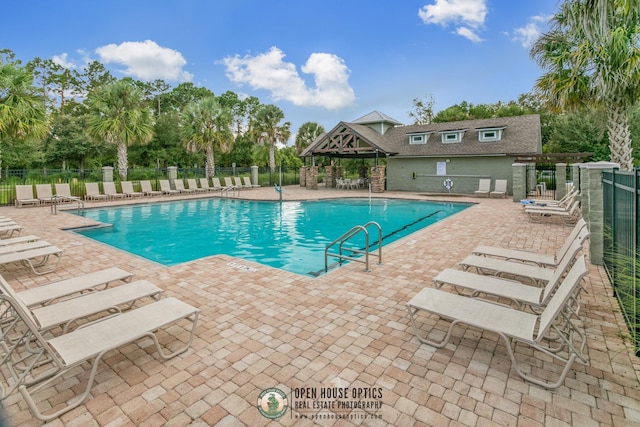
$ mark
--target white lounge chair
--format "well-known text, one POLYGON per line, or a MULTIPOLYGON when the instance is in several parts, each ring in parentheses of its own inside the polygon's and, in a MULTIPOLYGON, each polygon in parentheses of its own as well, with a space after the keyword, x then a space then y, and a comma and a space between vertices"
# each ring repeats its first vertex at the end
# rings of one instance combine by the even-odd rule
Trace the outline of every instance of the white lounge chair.
MULTIPOLYGON (((421 342, 439 348, 444 347, 449 341, 455 326, 459 324, 498 334, 503 340, 514 369, 521 378, 545 388, 553 389, 562 385, 576 358, 582 357, 574 341, 574 336, 580 341, 579 345, 583 348, 587 338, 572 323, 565 312, 582 280, 588 273, 583 256, 576 262, 539 315, 474 298, 454 294, 441 290, 428 287, 423 289, 407 303, 407 308, 414 333, 421 342), (516 343, 521 343, 563 362, 564 365, 559 372, 549 372, 536 366, 523 369, 516 358, 512 347, 516 343), (441 330, 434 334, 420 332, 417 315, 422 312, 451 322, 443 338, 441 330), (546 345, 550 334, 559 339, 562 347, 551 349, 546 345), (552 375, 556 375, 557 381, 550 380, 552 375), (537 370, 541 375, 536 375, 537 370)), ((536 358, 528 357, 528 361, 536 361, 536 358)), ((545 363, 546 367, 554 364, 545 363)))
POLYGON ((31 249, 18 252, 13 252, 0 254, 0 265, 19 262, 25 266, 29 267, 35 274, 42 275, 53 271, 56 269, 63 251, 52 245, 31 249), (51 256, 55 257, 56 259, 55 263, 47 269, 39 269, 47 263, 51 256))
MULTIPOLYGON (((61 333, 67 333, 74 324, 88 323, 87 317, 103 313, 110 315, 123 312, 123 309, 131 309, 136 302, 146 298, 159 299, 163 290, 145 280, 140 280, 102 291, 89 293, 44 306, 28 308, 36 321, 36 325, 41 333, 61 326, 61 333)), ((0 291, 16 300, 21 299, 11 285, 0 276, 0 291)))
POLYGON ((542 206, 533 208, 533 207, 525 209, 525 214, 527 214, 531 222, 556 221, 562 222, 566 225, 574 225, 582 217, 578 200, 574 200, 568 209, 548 207, 542 206))
POLYGON ((507 180, 503 179, 496 179, 494 185, 494 190, 489 193, 489 197, 497 196, 501 197, 506 198, 507 190, 507 180))
POLYGON ((3 239, 0 239, 0 246, 7 246, 22 243, 31 242, 39 240, 38 236, 32 235, 26 235, 24 236, 20 236, 3 239))
POLYGON ((182 179, 177 179, 174 181, 174 185, 177 191, 178 191, 181 193, 194 193, 195 190, 185 188, 184 183, 182 179))
POLYGON ((109 196, 100 192, 98 183, 85 183, 85 197, 84 195, 85 200, 108 200, 109 196))
POLYGON ((23 291, 17 292, 17 295, 26 306, 31 307, 50 304, 63 298, 82 293, 99 291, 106 289, 114 282, 121 282, 123 283, 131 281, 133 274, 116 266, 104 269, 40 285, 23 291))
POLYGON ((473 255, 496 257, 514 261, 520 261, 528 263, 532 263, 541 266, 556 266, 569 249, 570 246, 574 240, 580 237, 582 241, 588 237, 589 233, 580 234, 586 227, 586 221, 581 218, 575 225, 562 247, 556 250, 555 254, 550 254, 528 251, 492 246, 481 245, 476 247, 472 252, 473 255))
POLYGON ((527 281, 531 281, 533 286, 543 286, 551 280, 552 280, 555 270, 562 267, 565 261, 571 263, 582 249, 582 243, 578 239, 574 240, 556 268, 547 268, 523 263, 523 262, 492 258, 484 256, 470 255, 460 262, 462 269, 468 271, 472 269, 481 274, 486 274, 501 277, 517 277, 527 281))
POLYGON ((54 198, 56 199, 56 203, 76 202, 82 200, 78 197, 72 196, 70 187, 69 183, 54 183, 55 190, 55 194, 54 198))
POLYGON ((141 192, 134 191, 132 182, 130 181, 121 181, 121 183, 122 193, 129 197, 143 197, 145 193, 141 192))
POLYGON ((168 195, 175 195, 180 193, 181 192, 176 189, 172 189, 169 180, 159 180, 159 182, 160 188, 163 194, 168 195))
POLYGON ((475 196, 482 196, 489 197, 491 183, 491 179, 480 179, 479 182, 479 186, 478 190, 474 191, 475 196))
POLYGON ((53 192, 51 184, 36 184, 36 196, 40 203, 41 204, 52 203, 53 199, 53 192))
POLYGON ((104 181, 103 184, 103 189, 104 193, 108 196, 109 199, 118 199, 125 198, 128 196, 125 194, 117 191, 115 183, 111 181, 104 181))
POLYGON ((37 206, 40 204, 40 200, 34 197, 33 190, 33 185, 15 185, 16 193, 15 206, 20 208, 24 205, 33 205, 37 206))
POLYGON ((214 191, 218 191, 221 190, 210 186, 208 178, 201 178, 199 179, 200 183, 200 188, 205 189, 210 192, 214 191))
POLYGON ((166 298, 100 321, 89 324, 65 334, 47 339, 40 332, 35 319, 28 308, 18 300, 6 295, 0 295, 0 312, 13 314, 16 318, 15 332, 18 338, 10 342, 0 341, 3 351, 0 362, 4 364, 9 374, 9 388, 3 391, 4 397, 12 393, 17 389, 23 397, 34 416, 43 421, 50 421, 82 404, 88 397, 97 373, 99 363, 108 352, 142 339, 152 339, 159 354, 163 359, 168 359, 186 351, 190 347, 198 320, 199 310, 175 298, 166 298), (61 393, 59 378, 71 370, 81 367, 86 361, 91 367, 84 389, 79 395, 71 399, 65 399, 64 407, 55 409, 50 413, 42 413, 49 409, 40 409, 33 396, 44 389, 51 393, 61 393), (178 322, 185 321, 191 322, 188 341, 174 351, 162 349, 158 336, 159 331, 168 328, 172 330, 178 327, 178 322))
POLYGON ((221 183, 219 178, 212 178, 213 188, 217 190, 222 191, 230 189, 232 186, 231 187, 226 185, 224 187, 221 183))
POLYGON ((141 182, 140 180, 141 189, 145 196, 160 196, 164 193, 163 192, 159 190, 153 190, 150 180, 142 180, 141 182))
POLYGON ((250 179, 250 177, 246 176, 244 178, 243 176, 244 187, 248 189, 259 187, 259 185, 253 185, 250 179))
POLYGON ((225 188, 229 189, 234 188, 238 188, 236 184, 235 185, 230 177, 224 177, 225 187, 225 188))
POLYGON ((15 234, 20 234, 23 227, 21 225, 13 223, 6 223, 1 225, 0 226, 0 239, 10 238, 15 234))
POLYGON ((241 189, 246 188, 242 182, 241 178, 239 177, 233 177, 233 182, 236 187, 236 188, 241 189))
POLYGON ((196 179, 192 178, 193 179, 187 179, 187 185, 189 190, 192 190, 196 192, 203 192, 210 191, 206 188, 204 188, 198 187, 196 179))

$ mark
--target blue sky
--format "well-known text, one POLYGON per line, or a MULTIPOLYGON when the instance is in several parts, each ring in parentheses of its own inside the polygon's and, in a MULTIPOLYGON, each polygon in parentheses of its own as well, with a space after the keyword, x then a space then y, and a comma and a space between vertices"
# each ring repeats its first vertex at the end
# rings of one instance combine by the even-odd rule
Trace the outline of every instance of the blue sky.
POLYGON ((292 125, 293 134, 306 121, 318 122, 328 130, 341 120, 350 121, 377 109, 408 125, 413 99, 434 96, 436 112, 464 100, 476 104, 512 100, 531 90, 541 71, 529 56, 530 43, 547 28, 547 20, 557 10, 558 0, 515 1, 511 0, 410 0, 393 1, 329 0, 127 0, 90 1, 84 0, 26 0, 3 3, 0 48, 10 48, 23 63, 40 56, 80 70, 87 61, 100 60, 117 78, 127 76, 146 81, 162 79, 173 86, 186 81, 208 88, 218 95, 230 89, 242 96, 257 96, 262 103, 279 105, 292 125))

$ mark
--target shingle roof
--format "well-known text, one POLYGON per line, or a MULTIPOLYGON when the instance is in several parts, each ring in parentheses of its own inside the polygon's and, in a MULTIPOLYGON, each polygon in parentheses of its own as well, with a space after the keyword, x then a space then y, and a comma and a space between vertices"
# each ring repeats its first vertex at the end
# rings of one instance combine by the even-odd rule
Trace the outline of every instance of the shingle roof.
POLYGON ((440 123, 434 123, 427 125, 412 125, 395 127, 386 132, 380 145, 385 151, 395 153, 399 156, 450 156, 489 155, 541 153, 541 132, 539 115, 518 116, 440 123), (495 142, 480 142, 478 133, 479 129, 502 128, 502 140, 495 142), (460 143, 442 143, 440 132, 466 130, 460 143), (424 133, 432 132, 426 144, 409 144, 409 134, 424 133))
MULTIPOLYGON (((541 132, 539 115, 529 115, 428 124, 429 125, 418 125, 398 126, 399 122, 381 113, 375 111, 353 122, 340 122, 330 131, 317 138, 301 155, 306 156, 315 153, 329 155, 325 152, 321 153, 315 150, 326 149, 329 139, 334 134, 341 132, 345 129, 382 154, 389 156, 412 157, 467 156, 529 154, 537 154, 541 152, 541 132), (494 142, 479 142, 479 130, 502 128, 502 140, 494 142), (465 130, 461 143, 442 143, 441 132, 465 130), (430 134, 426 144, 409 144, 409 134, 430 134), (368 125, 382 122, 397 124, 382 135, 368 125)), ((334 155, 340 155, 337 151, 334 155)))

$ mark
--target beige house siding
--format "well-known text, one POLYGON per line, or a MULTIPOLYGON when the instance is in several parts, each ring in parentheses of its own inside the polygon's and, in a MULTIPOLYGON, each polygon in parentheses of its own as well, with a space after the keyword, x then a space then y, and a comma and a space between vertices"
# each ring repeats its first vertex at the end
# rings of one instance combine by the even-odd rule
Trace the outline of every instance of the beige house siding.
POLYGON ((450 157, 447 164, 447 158, 387 158, 387 190, 439 193, 445 193, 444 181, 448 178, 452 180, 453 184, 452 193, 457 194, 471 194, 477 190, 480 178, 492 178, 491 190, 493 187, 496 179, 508 179, 508 193, 512 194, 512 166, 514 162, 514 158, 510 156, 485 156, 481 157, 450 157), (437 162, 444 162, 446 166, 446 176, 437 176, 437 162))

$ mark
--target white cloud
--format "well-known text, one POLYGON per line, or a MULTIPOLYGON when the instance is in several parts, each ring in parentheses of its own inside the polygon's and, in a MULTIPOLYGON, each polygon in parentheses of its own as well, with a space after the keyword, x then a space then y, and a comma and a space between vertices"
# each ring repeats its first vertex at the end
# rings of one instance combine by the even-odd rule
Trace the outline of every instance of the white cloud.
POLYGON ((458 27, 456 30, 456 34, 457 34, 466 38, 474 42, 479 42, 483 41, 474 31, 466 27, 458 27))
POLYGON ((182 69, 187 62, 179 51, 159 46, 154 41, 147 40, 143 42, 124 42, 118 45, 114 44, 106 45, 95 49, 102 63, 113 63, 120 64, 126 67, 122 72, 127 75, 146 81, 158 79, 183 82, 192 80, 192 75, 182 69))
POLYGON ((64 53, 60 55, 55 55, 52 57, 52 61, 56 64, 66 69, 74 69, 77 67, 76 66, 73 62, 68 59, 68 53, 64 53))
POLYGON ((484 25, 485 19, 488 12, 486 4, 486 0, 435 0, 435 4, 424 5, 418 12, 418 14, 425 24, 437 24, 445 27, 449 25, 455 25, 457 28, 455 33, 467 38, 472 41, 476 42, 483 41, 475 32, 484 25))
POLYGON ((549 16, 543 15, 533 16, 525 26, 514 29, 514 33, 512 40, 520 42, 524 48, 530 48, 541 35, 543 31, 541 26, 547 23, 549 19, 549 16))
POLYGON ((237 55, 225 58, 221 61, 225 66, 228 79, 236 83, 249 85, 254 89, 262 89, 270 91, 272 96, 276 100, 287 100, 298 106, 318 106, 328 109, 337 109, 353 103, 355 99, 354 91, 348 83, 349 71, 343 60, 336 55, 325 53, 314 53, 310 55, 307 61, 301 68, 302 73, 314 75, 315 88, 308 87, 297 71, 295 64, 282 61, 286 55, 276 47, 272 47, 269 51, 254 56, 248 55, 241 57, 237 55))

